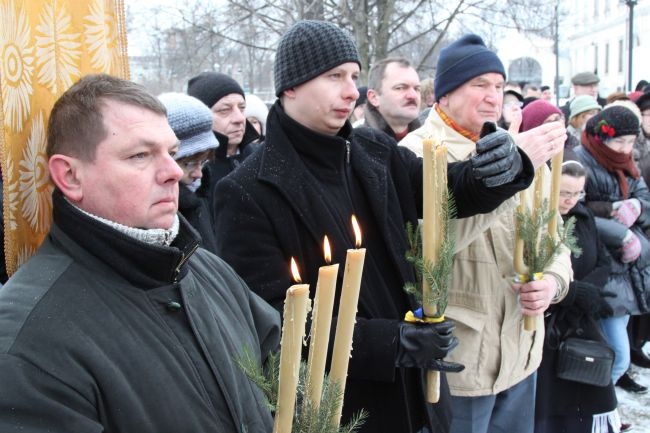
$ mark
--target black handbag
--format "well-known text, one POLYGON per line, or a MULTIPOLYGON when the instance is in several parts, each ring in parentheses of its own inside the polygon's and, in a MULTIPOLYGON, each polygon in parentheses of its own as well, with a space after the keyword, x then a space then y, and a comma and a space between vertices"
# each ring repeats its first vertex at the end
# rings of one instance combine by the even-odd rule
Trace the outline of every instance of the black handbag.
POLYGON ((611 382, 611 376, 614 358, 614 351, 609 345, 604 342, 584 339, 573 337, 562 340, 558 348, 556 371, 557 376, 562 379, 601 387, 606 386, 611 382))

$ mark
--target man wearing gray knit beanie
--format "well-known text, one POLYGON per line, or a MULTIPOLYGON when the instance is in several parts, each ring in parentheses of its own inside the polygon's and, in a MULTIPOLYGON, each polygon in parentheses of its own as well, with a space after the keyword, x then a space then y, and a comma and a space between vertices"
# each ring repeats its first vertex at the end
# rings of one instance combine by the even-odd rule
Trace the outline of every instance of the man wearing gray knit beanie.
MULTIPOLYGON (((422 160, 381 131, 365 127, 353 129, 348 119, 358 97, 357 81, 362 65, 354 42, 347 33, 333 24, 321 21, 300 21, 292 26, 279 41, 274 68, 277 100, 268 114, 265 145, 233 173, 219 182, 215 191, 215 215, 218 252, 259 295, 281 310, 287 287, 292 284, 287 261, 293 256, 298 261, 303 281, 309 281, 313 292, 323 262, 322 249, 323 236, 327 235, 333 250, 332 263, 345 263, 345 251, 356 246, 349 220, 354 213, 363 229, 363 245, 367 248, 343 407, 343 423, 363 408, 369 414, 360 432, 446 432, 449 424, 449 395, 443 373, 441 401, 433 406, 424 402, 422 371, 429 369, 450 372, 460 371, 463 365, 442 360, 458 343, 451 322, 412 324, 403 322, 404 314, 415 306, 403 289, 406 281, 415 281, 415 269, 405 259, 408 242, 405 229, 407 222, 416 225, 422 214, 422 160)), ((448 165, 448 186, 455 197, 459 217, 467 217, 492 210, 531 183, 532 165, 507 143, 488 149, 474 161, 448 165)), ((342 265, 335 300, 340 299, 342 265)))
MULTIPOLYGON (((522 433, 533 433, 535 416, 535 372, 541 361, 543 338, 539 338, 544 326, 543 313, 551 302, 559 302, 565 295, 572 275, 569 252, 557 255, 545 269, 543 279, 522 285, 513 283, 513 231, 517 201, 513 198, 491 213, 475 219, 474 226, 482 226, 483 234, 472 241, 465 241, 462 229, 457 230, 463 243, 458 242, 446 316, 454 320, 460 345, 447 359, 465 363, 467 368, 462 372, 448 376, 453 411, 451 433, 506 431, 522 433), (523 330, 523 314, 534 316, 538 333, 523 330)), ((435 77, 436 103, 421 128, 406 137, 399 143, 421 155, 423 137, 442 137, 448 148, 448 162, 471 161, 485 149, 500 143, 516 143, 538 169, 548 171, 544 162, 563 148, 566 132, 562 121, 550 123, 512 137, 505 130, 495 127, 502 111, 505 70, 498 56, 487 48, 480 36, 469 34, 441 49, 435 77)))

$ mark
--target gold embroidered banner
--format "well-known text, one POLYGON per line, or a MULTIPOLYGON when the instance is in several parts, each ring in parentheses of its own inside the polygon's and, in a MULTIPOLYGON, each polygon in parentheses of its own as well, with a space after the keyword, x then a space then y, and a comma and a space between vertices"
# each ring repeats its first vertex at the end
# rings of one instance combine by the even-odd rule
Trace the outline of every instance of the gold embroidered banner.
POLYGON ((47 126, 50 109, 57 98, 83 75, 102 72, 128 79, 129 73, 123 0, 0 0, 0 157, 2 170, 4 202, 5 251, 7 270, 10 275, 35 252, 47 233, 51 222, 51 194, 53 187, 49 180, 45 150, 47 126))

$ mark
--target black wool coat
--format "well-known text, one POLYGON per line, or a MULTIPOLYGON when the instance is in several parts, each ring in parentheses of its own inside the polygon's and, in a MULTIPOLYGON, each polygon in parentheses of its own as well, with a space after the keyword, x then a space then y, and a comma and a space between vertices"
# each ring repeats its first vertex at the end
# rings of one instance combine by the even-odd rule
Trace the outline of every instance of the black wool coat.
MULTIPOLYGON (((396 134, 388 124, 382 114, 378 110, 377 108, 368 103, 365 108, 364 113, 365 125, 371 128, 377 129, 384 132, 396 140, 396 134)), ((418 117, 407 125, 408 133, 417 129, 423 124, 418 117)))
MULTIPOLYGON (((395 369, 394 364, 398 341, 398 324, 413 304, 403 290, 404 282, 414 280, 414 268, 403 258, 408 247, 405 232, 406 222, 415 224, 422 211, 422 160, 380 131, 361 127, 353 131, 349 123, 335 136, 326 136, 306 128, 287 116, 279 102, 271 110, 267 123, 267 134, 264 147, 246 160, 239 169, 220 181, 215 191, 215 217, 218 254, 232 266, 254 291, 281 311, 287 288, 292 284, 289 268, 290 257, 295 257, 300 268, 303 281, 309 283, 313 299, 319 267, 324 264, 322 245, 324 235, 328 235, 333 251, 333 263, 341 263, 334 312, 336 316, 346 251, 355 246, 350 221, 350 211, 355 213, 365 234, 363 244, 367 249, 343 411, 344 420, 362 408, 371 415, 362 428, 363 432, 416 432, 426 423, 432 431, 448 431, 448 389, 443 382, 443 401, 434 407, 425 405, 422 393, 420 371, 413 369, 395 369)), ((493 190, 485 187, 472 176, 469 163, 449 165, 449 186, 455 195, 460 217, 492 210, 517 191, 526 188, 532 178, 531 165, 514 183, 493 190)))
POLYGON ((185 185, 181 183, 179 186, 179 199, 178 210, 199 234, 201 238, 200 242, 200 246, 216 255, 216 239, 214 233, 214 223, 212 215, 212 210, 206 198, 198 196, 185 185))
MULTIPOLYGON (((576 304, 574 290, 570 289, 564 300, 558 304, 552 305, 546 318, 547 329, 542 361, 538 371, 536 401, 536 419, 544 419, 559 416, 572 416, 584 418, 586 431, 591 432, 591 415, 609 412, 616 408, 617 402, 614 387, 612 383, 604 387, 593 386, 561 379, 556 376, 557 348, 561 339, 572 337, 579 337, 605 342, 597 322, 576 304)), ((589 282, 602 289, 606 284, 611 268, 611 258, 604 244, 600 241, 592 212, 579 201, 563 218, 576 217, 576 222, 574 234, 582 251, 581 256, 571 255, 571 259, 575 280, 589 282)))
POLYGON ((227 156, 228 141, 228 137, 217 132, 213 132, 219 143, 219 147, 214 151, 214 156, 206 165, 203 169, 203 177, 201 186, 197 189, 196 194, 201 197, 206 199, 210 208, 213 209, 213 197, 215 186, 219 180, 234 170, 249 156, 262 146, 256 142, 260 137, 250 122, 246 121, 245 133, 241 143, 238 148, 240 152, 235 155, 227 156))

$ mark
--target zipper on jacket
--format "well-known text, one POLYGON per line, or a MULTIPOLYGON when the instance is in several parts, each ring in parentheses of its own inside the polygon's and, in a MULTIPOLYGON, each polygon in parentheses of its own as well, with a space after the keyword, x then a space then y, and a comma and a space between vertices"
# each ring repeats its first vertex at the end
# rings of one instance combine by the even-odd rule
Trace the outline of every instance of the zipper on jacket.
POLYGON ((187 261, 192 254, 197 250, 199 246, 197 242, 187 254, 183 252, 182 253, 181 259, 179 263, 174 272, 174 280, 173 282, 177 283, 181 268, 187 261))
MULTIPOLYGON (((353 214, 356 214, 355 204, 353 199, 352 176, 352 167, 350 163, 351 143, 349 140, 345 140, 346 152, 346 163, 343 168, 345 186, 345 190, 348 202, 353 214)), ((354 239, 351 239, 352 243, 354 243, 354 239)))
POLYGON ((346 161, 349 166, 350 163, 350 154, 351 146, 350 141, 346 140, 346 161))

